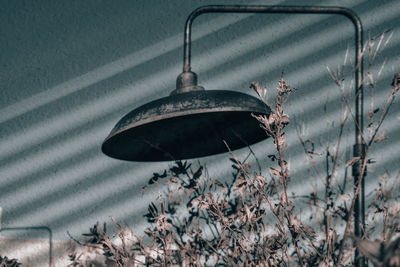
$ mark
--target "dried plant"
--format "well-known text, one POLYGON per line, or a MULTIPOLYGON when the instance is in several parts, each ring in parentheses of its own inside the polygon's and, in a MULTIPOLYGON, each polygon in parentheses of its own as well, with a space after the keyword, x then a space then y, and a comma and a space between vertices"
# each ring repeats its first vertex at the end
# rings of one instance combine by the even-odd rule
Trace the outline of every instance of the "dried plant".
POLYGON ((17 259, 10 259, 6 256, 0 256, 0 267, 16 267, 21 266, 21 262, 20 264, 17 259))
MULTIPOLYGON (((80 244, 98 249, 108 260, 117 266, 149 265, 156 266, 353 266, 356 248, 376 266, 400 266, 400 238, 399 191, 396 183, 400 173, 393 179, 389 179, 387 174, 380 176, 377 190, 366 215, 366 227, 361 238, 355 237, 352 231, 354 227, 353 212, 359 188, 354 189, 346 183, 346 177, 340 177, 339 166, 345 169, 362 160, 362 179, 367 165, 374 161, 368 157, 373 145, 386 139, 384 133, 379 130, 400 88, 400 74, 394 78, 392 89, 383 107, 377 108, 372 103, 369 115, 368 136, 362 136, 366 146, 366 159, 354 158, 342 161, 342 137, 345 125, 353 115, 352 100, 348 92, 353 82, 346 83, 343 66, 334 71, 328 70, 340 90, 343 104, 337 139, 332 149, 329 143, 321 153, 312 140, 299 137, 305 154, 316 174, 324 183, 325 192, 314 191, 305 196, 297 196, 287 190, 291 179, 288 162, 285 156, 286 143, 285 128, 289 122, 289 116, 284 113, 284 107, 293 90, 281 76, 273 103, 269 104, 266 88, 262 88, 258 82, 253 82, 250 86, 271 109, 270 116, 252 115, 273 141, 276 153, 268 155, 273 166, 269 167, 269 176, 264 176, 258 171, 254 171, 247 158, 254 154, 251 150, 248 156, 241 160, 231 151, 232 177, 220 181, 210 176, 206 167, 199 164, 195 167, 187 162, 177 161, 167 170, 161 173, 154 173, 147 186, 159 185, 167 188, 165 194, 155 200, 148 207, 148 212, 144 215, 150 225, 145 231, 145 236, 139 237, 113 220, 118 227, 117 241, 106 234, 97 224, 91 230, 88 239, 80 244), (310 218, 302 219, 292 200, 300 197, 305 198, 313 213, 310 218), (321 158, 326 161, 325 175, 319 169, 318 162, 321 158), (382 235, 377 235, 378 229, 382 235)), ((371 39, 364 49, 364 54, 368 51, 372 65, 378 52, 386 43, 386 39, 381 36, 371 39)), ((367 83, 372 94, 377 82, 371 72, 367 70, 367 83)), ((73 253, 70 260, 79 262, 79 255, 73 253)))

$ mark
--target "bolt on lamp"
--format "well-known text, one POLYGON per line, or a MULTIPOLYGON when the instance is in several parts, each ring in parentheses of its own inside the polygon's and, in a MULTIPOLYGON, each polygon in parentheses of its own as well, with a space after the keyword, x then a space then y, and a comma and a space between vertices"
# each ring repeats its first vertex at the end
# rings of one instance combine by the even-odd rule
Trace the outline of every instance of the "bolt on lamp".
MULTIPOLYGON (((197 84, 197 75, 191 71, 190 61, 191 57, 191 26, 194 19, 198 16, 205 13, 273 13, 326 14, 343 15, 351 20, 355 28, 355 93, 356 97, 355 108, 355 144, 353 148, 354 156, 361 158, 353 167, 354 184, 359 192, 354 212, 355 222, 355 235, 361 237, 360 222, 363 229, 365 224, 364 219, 365 210, 364 203, 364 180, 365 170, 362 171, 362 162, 365 157, 365 145, 362 138, 363 128, 363 86, 362 37, 363 33, 361 21, 353 11, 345 8, 337 7, 305 6, 263 6, 241 5, 213 5, 199 7, 190 14, 186 21, 184 41, 184 59, 183 72, 178 76, 175 90, 168 96, 143 105, 124 116, 116 125, 103 143, 102 150, 108 156, 119 159, 131 161, 161 161, 187 159, 227 152, 227 147, 221 140, 226 140, 231 150, 254 144, 268 137, 261 128, 257 120, 251 118, 251 114, 262 115, 269 115, 271 111, 261 100, 246 94, 232 91, 215 90, 207 91, 197 84)), ((356 251, 356 267, 365 265, 363 258, 359 258, 356 251)))

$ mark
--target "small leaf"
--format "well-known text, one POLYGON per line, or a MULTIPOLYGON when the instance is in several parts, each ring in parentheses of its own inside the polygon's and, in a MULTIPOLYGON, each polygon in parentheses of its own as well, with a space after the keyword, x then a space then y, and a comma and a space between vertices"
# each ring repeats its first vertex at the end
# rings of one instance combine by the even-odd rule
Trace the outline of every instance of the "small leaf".
POLYGON ((153 176, 149 181, 148 184, 152 184, 157 183, 158 177, 157 176, 153 176))
POLYGON ((174 193, 171 189, 168 194, 168 201, 171 202, 173 201, 174 193))
POLYGON ((280 172, 277 170, 273 168, 269 168, 271 169, 269 170, 271 174, 276 176, 280 176, 280 172))
POLYGON ((303 145, 306 150, 308 154, 314 154, 315 149, 315 145, 313 141, 310 139, 307 140, 303 142, 305 143, 303 145))
POLYGON ((228 159, 235 164, 237 164, 237 161, 235 159, 231 157, 231 158, 228 159))
POLYGON ((144 186, 144 188, 143 186, 141 191, 142 195, 144 195, 145 191, 146 193, 147 187, 148 186, 144 186))
POLYGON ((182 201, 184 192, 184 189, 181 185, 178 189, 179 196, 181 201, 182 201))
POLYGON ((347 162, 345 166, 346 168, 354 164, 360 160, 360 157, 354 157, 348 161, 347 162))
POLYGON ((376 143, 378 143, 386 139, 386 135, 385 137, 386 131, 385 131, 381 133, 379 137, 375 138, 374 141, 376 143))
POLYGON ((186 193, 186 197, 190 197, 191 195, 195 190, 194 188, 189 188, 186 193))
POLYGON ((259 182, 264 183, 262 184, 266 183, 266 181, 264 177, 259 175, 257 175, 256 178, 259 182))
POLYGON ((200 177, 202 174, 203 167, 201 165, 200 167, 193 175, 193 179, 195 180, 199 178, 200 178, 200 177))
POLYGON ((351 199, 350 196, 346 195, 347 194, 343 194, 339 196, 345 201, 349 201, 351 199))
POLYGON ((269 157, 268 158, 272 159, 270 160, 273 161, 277 160, 277 159, 276 155, 272 154, 267 156, 269 157))
POLYGON ((217 186, 224 188, 225 187, 220 181, 216 180, 212 183, 215 184, 217 186))

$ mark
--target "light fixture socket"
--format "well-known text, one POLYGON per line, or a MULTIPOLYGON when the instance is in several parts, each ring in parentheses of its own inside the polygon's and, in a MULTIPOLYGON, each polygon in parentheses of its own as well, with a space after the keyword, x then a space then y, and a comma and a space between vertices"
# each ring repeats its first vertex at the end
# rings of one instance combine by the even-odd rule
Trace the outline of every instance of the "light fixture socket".
POLYGON ((193 91, 200 91, 205 89, 201 86, 197 86, 197 74, 193 72, 189 71, 184 71, 177 77, 176 84, 176 89, 169 94, 171 95, 193 91))

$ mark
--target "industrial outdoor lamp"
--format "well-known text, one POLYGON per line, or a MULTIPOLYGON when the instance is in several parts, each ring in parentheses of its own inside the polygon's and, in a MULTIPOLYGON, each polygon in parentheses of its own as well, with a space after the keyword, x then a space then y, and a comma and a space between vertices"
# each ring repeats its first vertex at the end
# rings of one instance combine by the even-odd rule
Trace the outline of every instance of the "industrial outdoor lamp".
MULTIPOLYGON (((355 144, 353 148, 354 156, 361 159, 353 166, 354 186, 360 190, 354 210, 355 224, 355 235, 361 237, 360 221, 363 227, 365 210, 364 203, 364 180, 360 175, 365 175, 366 171, 362 171, 362 162, 365 157, 365 145, 362 138, 363 126, 363 98, 362 25, 360 20, 354 12, 346 8, 336 7, 302 6, 283 6, 213 5, 200 7, 190 13, 185 26, 184 49, 184 61, 183 72, 178 76, 176 89, 168 96, 146 104, 132 111, 122 118, 113 129, 102 145, 102 151, 107 155, 118 159, 134 161, 156 161, 186 159, 216 154, 228 151, 222 140, 226 141, 232 150, 253 144, 267 138, 265 132, 259 127, 259 123, 251 117, 252 113, 258 115, 270 115, 270 110, 263 102, 252 96, 232 91, 213 90, 207 91, 197 84, 197 75, 191 71, 190 63, 191 55, 191 26, 194 19, 198 16, 205 13, 288 13, 311 14, 328 14, 343 15, 350 19, 355 27, 355 93, 356 97, 355 108, 355 144)), ((365 261, 359 258, 356 251, 356 266, 363 266, 365 261)))
POLYGON ((114 158, 133 161, 160 161, 185 159, 211 155, 226 152, 227 148, 222 140, 226 140, 232 150, 261 141, 267 137, 257 121, 251 118, 251 113, 268 115, 271 111, 263 102, 256 98, 239 92, 218 90, 206 91, 198 85, 195 89, 186 89, 189 87, 179 87, 180 77, 178 77, 178 87, 171 95, 146 104, 134 110, 121 119, 104 142, 102 148, 104 153, 114 158), (189 90, 182 93, 177 90, 189 90))

